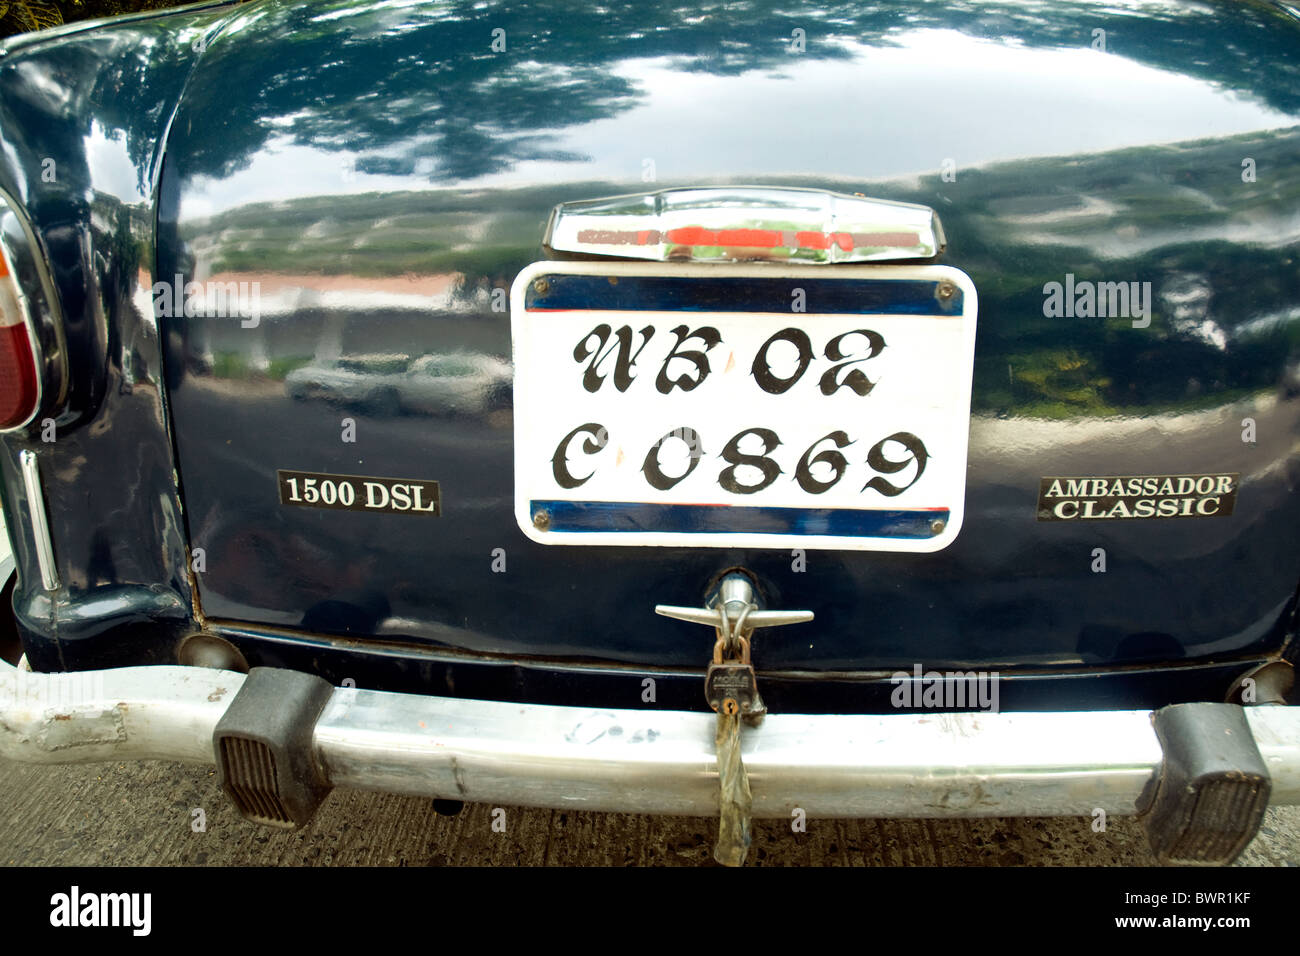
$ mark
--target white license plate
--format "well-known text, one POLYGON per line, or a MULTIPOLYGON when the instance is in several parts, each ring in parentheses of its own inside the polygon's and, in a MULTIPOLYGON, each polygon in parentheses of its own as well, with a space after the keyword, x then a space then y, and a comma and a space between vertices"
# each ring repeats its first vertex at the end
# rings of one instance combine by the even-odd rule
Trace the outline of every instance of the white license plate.
POLYGON ((796 267, 748 265, 538 262, 521 271, 512 289, 516 519, 527 537, 545 544, 805 548, 927 552, 942 549, 956 537, 962 522, 977 304, 975 288, 965 273, 947 266, 796 267))

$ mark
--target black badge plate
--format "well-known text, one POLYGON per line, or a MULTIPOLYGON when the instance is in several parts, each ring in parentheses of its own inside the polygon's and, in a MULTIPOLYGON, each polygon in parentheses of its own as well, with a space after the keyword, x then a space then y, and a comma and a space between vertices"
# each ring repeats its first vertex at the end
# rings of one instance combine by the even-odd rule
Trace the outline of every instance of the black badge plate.
POLYGON ((437 516, 441 515, 441 502, 438 482, 433 480, 346 475, 277 470, 280 504, 303 507, 412 515, 437 516))

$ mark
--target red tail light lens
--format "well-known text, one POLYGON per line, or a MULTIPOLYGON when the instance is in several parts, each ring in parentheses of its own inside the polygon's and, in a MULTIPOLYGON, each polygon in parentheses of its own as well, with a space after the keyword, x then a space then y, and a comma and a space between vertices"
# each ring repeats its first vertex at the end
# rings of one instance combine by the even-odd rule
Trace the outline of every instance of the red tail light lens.
POLYGON ((39 397, 37 371, 34 354, 26 320, 13 279, 4 257, 0 254, 0 430, 12 428, 26 423, 35 413, 39 397))

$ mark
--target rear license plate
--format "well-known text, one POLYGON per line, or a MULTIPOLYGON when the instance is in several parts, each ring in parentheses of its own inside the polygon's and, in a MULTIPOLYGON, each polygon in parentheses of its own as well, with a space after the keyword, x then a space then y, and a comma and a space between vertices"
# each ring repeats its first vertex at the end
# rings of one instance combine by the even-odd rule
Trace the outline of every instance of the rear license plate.
POLYGON ((926 552, 946 548, 960 530, 963 512, 976 315, 976 291, 965 273, 947 266, 798 267, 746 265, 539 262, 520 272, 512 290, 516 519, 528 538, 547 544, 811 548, 926 552))

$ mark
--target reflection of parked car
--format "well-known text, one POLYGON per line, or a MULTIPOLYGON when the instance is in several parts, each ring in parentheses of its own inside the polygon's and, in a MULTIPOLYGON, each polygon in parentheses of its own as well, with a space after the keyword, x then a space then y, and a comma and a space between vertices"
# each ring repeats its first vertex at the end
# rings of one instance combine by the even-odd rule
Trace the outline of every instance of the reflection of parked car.
POLYGON ((428 354, 414 358, 404 354, 362 355, 315 362, 291 372, 285 379, 288 395, 297 399, 320 398, 361 407, 379 416, 391 416, 406 412, 429 414, 488 411, 509 406, 511 371, 508 362, 486 354, 469 352, 455 352, 444 354, 428 354))
POLYGON ((1292 360, 1284 369, 1282 375, 1282 394, 1285 399, 1292 399, 1300 395, 1300 360, 1292 360))

